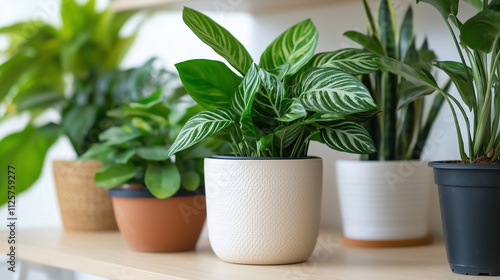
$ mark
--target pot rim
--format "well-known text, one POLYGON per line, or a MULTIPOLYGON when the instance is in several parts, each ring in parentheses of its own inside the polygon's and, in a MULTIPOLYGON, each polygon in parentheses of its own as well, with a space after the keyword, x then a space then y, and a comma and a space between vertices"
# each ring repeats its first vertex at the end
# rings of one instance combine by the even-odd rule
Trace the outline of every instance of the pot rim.
POLYGON ((471 170, 496 170, 500 169, 500 164, 471 164, 451 163, 457 161, 432 161, 427 164, 429 166, 436 169, 450 169, 471 170))
POLYGON ((317 156, 297 157, 293 158, 287 157, 243 157, 231 155, 213 155, 212 157, 208 157, 208 159, 229 160, 271 160, 300 160, 317 159, 321 159, 321 158, 317 156))
MULTIPOLYGON (((108 190, 108 193, 110 197, 134 198, 150 198, 157 199, 147 188, 143 187, 144 188, 140 190, 122 189, 113 188, 108 190)), ((172 196, 164 199, 167 199, 181 197, 200 196, 204 196, 205 192, 204 187, 200 186, 197 190, 193 192, 182 189, 182 188, 176 193, 172 196)))

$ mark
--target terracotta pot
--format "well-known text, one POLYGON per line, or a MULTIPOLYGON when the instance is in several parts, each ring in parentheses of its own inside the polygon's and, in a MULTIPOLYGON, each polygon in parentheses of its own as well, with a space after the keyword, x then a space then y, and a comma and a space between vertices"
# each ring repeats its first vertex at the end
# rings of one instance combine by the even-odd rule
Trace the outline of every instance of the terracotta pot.
POLYGON ((157 199, 150 192, 146 190, 114 189, 109 191, 113 204, 119 229, 131 249, 135 251, 148 252, 174 252, 194 250, 202 230, 206 217, 205 195, 178 194, 174 197, 163 199, 157 199))
POLYGON ((211 246, 218 257, 227 262, 246 264, 285 264, 306 261, 312 253, 316 244, 319 230, 322 186, 322 158, 298 158, 294 159, 274 158, 215 157, 205 159, 205 180, 207 196, 208 229, 211 246))
POLYGON ((53 161, 53 169, 58 200, 64 228, 68 230, 89 231, 118 230, 115 218, 111 199, 105 189, 98 187, 94 185, 94 174, 102 167, 102 163, 98 161, 88 161, 81 163, 73 161, 53 161))

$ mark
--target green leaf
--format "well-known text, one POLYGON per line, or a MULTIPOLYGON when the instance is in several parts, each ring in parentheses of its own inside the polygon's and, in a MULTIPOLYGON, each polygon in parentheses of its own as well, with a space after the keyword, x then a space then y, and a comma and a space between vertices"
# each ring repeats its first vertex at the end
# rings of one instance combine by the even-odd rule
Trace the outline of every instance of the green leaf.
POLYGON ((67 112, 63 115, 62 124, 65 134, 68 136, 74 147, 79 147, 94 124, 96 120, 97 108, 92 105, 88 105, 84 106, 77 106, 73 107, 67 112))
POLYGON ((435 63, 436 67, 446 72, 457 88, 459 92, 464 103, 472 110, 473 105, 474 101, 474 94, 468 81, 466 71, 470 72, 469 73, 469 77, 473 76, 471 69, 465 66, 461 63, 452 61, 439 61, 435 63))
POLYGON ((352 121, 356 123, 364 123, 372 119, 373 118, 382 111, 378 110, 379 109, 374 109, 374 110, 363 112, 361 112, 345 116, 345 119, 349 121, 352 121))
POLYGON ((398 86, 397 92, 399 93, 400 97, 399 97, 397 106, 399 110, 400 109, 405 106, 424 96, 432 94, 436 90, 428 86, 424 85, 417 86, 411 83, 404 79, 402 79, 398 86))
POLYGON ((156 161, 163 161, 169 159, 170 157, 168 153, 168 148, 164 146, 154 146, 152 147, 143 147, 137 148, 137 155, 143 159, 147 160, 156 161))
POLYGON ((258 73, 260 81, 260 90, 256 93, 253 108, 255 115, 264 120, 271 118, 276 118, 281 116, 282 101, 285 96, 285 89, 283 85, 277 77, 268 72, 263 69, 259 69, 258 73))
POLYGON ((424 2, 430 4, 436 8, 441 14, 444 19, 447 20, 450 15, 454 15, 455 17, 458 13, 459 0, 417 0, 417 3, 422 2, 424 2))
POLYGON ((94 179, 96 187, 97 185, 106 189, 110 189, 118 186, 122 184, 126 183, 131 179, 137 174, 137 170, 131 162, 126 164, 120 164, 108 166, 105 166, 98 171, 95 175, 94 179))
POLYGON ((374 18, 372 14, 369 6, 366 0, 363 0, 363 4, 365 12, 367 19, 369 31, 371 36, 373 36, 379 32, 378 30, 378 26, 375 23, 374 18))
POLYGON ((362 46, 366 49, 376 54, 383 55, 385 55, 385 53, 382 45, 380 41, 375 37, 371 37, 359 32, 355 31, 348 31, 343 34, 343 35, 362 46))
POLYGON ((179 73, 180 78, 187 91, 196 102, 205 108, 209 109, 218 108, 228 108, 238 86, 243 79, 232 72, 224 63, 218 61, 198 59, 183 62, 175 65, 179 73))
POLYGON ((372 73, 379 69, 378 64, 376 61, 377 56, 364 50, 349 48, 348 48, 335 51, 316 54, 311 60, 308 65, 308 67, 335 68, 353 75, 362 75, 372 73))
POLYGON ((282 81, 288 73, 288 72, 290 68, 290 63, 286 62, 286 63, 280 66, 269 71, 269 73, 277 77, 279 81, 282 81))
POLYGON ((301 77, 299 84, 300 100, 305 109, 308 111, 323 113, 350 114, 372 110, 377 107, 369 92, 360 80, 351 75, 345 73, 339 70, 331 68, 312 68, 301 77))
POLYGON ((6 96, 19 79, 31 66, 33 62, 33 57, 28 56, 23 53, 19 53, 12 57, 8 60, 4 62, 0 65, 0 100, 4 100, 6 96))
MULTIPOLYGON (((495 11, 500 12, 500 0, 492 0, 488 6, 488 10, 492 10, 495 11)), ((476 0, 474 1, 478 1, 480 0, 476 0)))
POLYGON ((183 19, 187 26, 205 43, 209 46, 217 53, 226 59, 237 71, 243 75, 245 75, 248 70, 251 66, 253 61, 250 55, 243 45, 232 35, 228 31, 205 15, 190 8, 184 7, 183 14, 183 19))
POLYGON ((98 144, 93 144, 85 153, 81 155, 78 159, 79 162, 83 162, 88 160, 92 160, 105 161, 108 159, 108 155, 112 150, 113 152, 113 147, 110 146, 106 144, 100 143, 98 144))
POLYGON ((328 122, 333 121, 344 120, 346 116, 342 115, 333 113, 315 113, 302 120, 301 123, 306 123, 308 124, 318 122, 328 122))
POLYGON ((289 122, 308 116, 306 110, 302 104, 301 103, 299 99, 295 98, 291 99, 284 99, 282 105, 279 118, 277 118, 278 121, 289 122))
POLYGON ((16 169, 9 169, 16 173, 16 187, 15 191, 17 195, 27 190, 33 184, 37 181, 41 173, 47 151, 57 139, 59 135, 59 130, 53 125, 49 125, 38 129, 29 124, 24 130, 11 134, 0 140, 0 165, 3 169, 4 174, 0 183, 0 206, 8 201, 8 176, 13 174, 7 174, 9 164, 16 169))
POLYGON ((368 132, 359 124, 352 122, 343 122, 337 124, 322 128, 320 132, 321 141, 332 149, 344 152, 359 154, 367 154, 376 152, 375 146, 368 132))
POLYGON ((413 17, 413 13, 412 8, 413 7, 409 6, 406 13, 401 26, 399 36, 399 57, 401 61, 405 61, 406 56, 411 46, 414 41, 414 34, 413 17))
POLYGON ((237 91, 232 101, 231 106, 232 110, 241 117, 241 122, 240 124, 243 131, 249 133, 254 136, 256 136, 255 129, 253 125, 251 115, 252 107, 255 97, 258 88, 260 83, 258 71, 257 67, 253 63, 248 72, 239 86, 237 91))
POLYGON ((424 71, 422 70, 418 70, 397 60, 390 58, 379 57, 379 63, 383 71, 387 71, 400 76, 404 78, 413 84, 417 86, 423 86, 428 87, 431 89, 438 90, 439 88, 435 80, 424 71))
POLYGON ((398 57, 397 56, 396 41, 396 31, 397 29, 394 9, 392 3, 388 0, 381 0, 379 10, 379 15, 378 22, 380 34, 380 40, 382 44, 385 48, 387 56, 394 58, 398 57))
POLYGON ((287 72, 286 76, 291 76, 294 74, 308 62, 313 55, 315 51, 318 39, 318 33, 315 26, 310 19, 309 19, 295 25, 287 30, 278 37, 266 48, 261 57, 259 66, 266 70, 270 70, 279 67, 287 62, 290 63, 290 67, 287 72))
POLYGON ((181 176, 175 164, 168 163, 164 166, 148 165, 145 175, 145 185, 151 192, 154 196, 160 199, 168 198, 172 196, 177 193, 181 186, 181 176))
POLYGON ((61 7, 61 12, 63 27, 63 33, 66 38, 84 29, 86 23, 85 20, 85 15, 82 11, 82 9, 75 0, 62 0, 61 7))
POLYGON ((498 42, 500 35, 500 12, 491 10, 487 10, 478 13, 464 23, 460 30, 460 36, 463 42, 471 48, 475 50, 481 50, 488 53, 492 51, 494 44, 498 42))
POLYGON ((305 124, 298 122, 300 123, 295 123, 291 125, 285 126, 281 128, 277 128, 275 132, 274 133, 275 137, 275 141, 278 141, 278 147, 279 147, 281 151, 292 145, 292 144, 296 142, 297 138, 299 137, 302 130, 302 126, 305 124))
POLYGON ((168 151, 169 156, 188 148, 226 128, 235 122, 235 116, 230 110, 221 108, 219 109, 214 109, 201 112, 190 119, 181 130, 177 138, 168 151))
POLYGON ((141 136, 142 134, 140 130, 136 128, 134 128, 130 130, 124 126, 125 127, 112 127, 99 134, 99 140, 104 141, 109 145, 113 145, 125 143, 137 138, 141 136))
POLYGON ((127 150, 120 152, 116 153, 114 156, 114 161, 119 164, 125 164, 136 154, 136 150, 134 149, 127 149, 127 150))
POLYGON ((181 184, 183 188, 189 191, 195 191, 199 187, 201 183, 201 179, 199 174, 197 172, 193 171, 189 171, 185 172, 181 172, 181 184))
POLYGON ((479 11, 482 11, 483 7, 483 1, 481 0, 466 0, 464 1, 469 3, 475 8, 479 11))

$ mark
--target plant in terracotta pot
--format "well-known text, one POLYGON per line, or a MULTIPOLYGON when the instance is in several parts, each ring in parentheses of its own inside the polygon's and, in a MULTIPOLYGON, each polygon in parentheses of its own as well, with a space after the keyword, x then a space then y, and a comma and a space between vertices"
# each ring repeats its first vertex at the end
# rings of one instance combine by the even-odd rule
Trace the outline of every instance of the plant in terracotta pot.
POLYGON ((203 184, 203 157, 208 156, 224 147, 221 141, 215 140, 205 141, 178 153, 173 158, 166 152, 185 122, 201 110, 181 88, 176 91, 158 91, 151 96, 141 99, 109 112, 110 116, 120 120, 121 126, 114 126, 99 134, 101 143, 94 145, 78 159, 82 161, 91 159, 102 161, 103 167, 95 174, 95 185, 109 190, 119 228, 131 248, 136 251, 159 252, 168 252, 193 250, 200 234, 206 217, 203 184))
MULTIPOLYGON (((94 143, 98 141, 97 134, 111 125, 106 118, 106 111, 134 99, 150 94, 144 87, 153 81, 150 62, 139 68, 120 72, 118 66, 137 35, 134 31, 130 36, 123 36, 122 27, 135 14, 130 12, 115 13, 108 9, 100 10, 94 7, 95 1, 91 0, 81 4, 73 0, 62 0, 61 5, 61 25, 57 26, 37 21, 27 21, 0 28, 0 35, 8 36, 10 44, 1 54, 6 60, 0 66, 0 98, 2 102, 0 110, 0 123, 22 116, 30 120, 26 126, 0 140, 0 165, 22 166, 24 176, 19 177, 16 193, 20 194, 29 188, 39 177, 49 148, 62 136, 67 136, 77 155, 81 155, 94 143), (48 114, 55 114, 59 117, 46 118, 48 114)), ((64 226, 69 229, 80 230, 116 229, 111 202, 106 193, 93 187, 92 180, 94 173, 99 167, 98 163, 92 162, 77 164, 73 161, 54 161, 54 169, 64 226)), ((0 182, 0 205, 6 202, 7 182, 0 182)))
MULTIPOLYGON (((434 89, 420 88, 398 74, 385 71, 378 71, 370 74, 363 75, 361 79, 370 92, 382 112, 364 124, 374 141, 378 152, 361 156, 361 161, 340 161, 336 163, 338 188, 343 222, 344 244, 355 246, 382 247, 420 245, 433 241, 429 231, 429 214, 430 190, 432 183, 432 172, 420 158, 431 128, 444 101, 444 96, 436 94, 429 109, 425 110, 425 98, 413 98, 415 92, 423 90, 426 95, 437 91, 434 89)), ((345 36, 362 45, 364 49, 382 57, 396 59, 420 71, 430 72, 436 57, 433 51, 428 48, 427 39, 417 49, 414 28, 412 7, 408 7, 398 32, 392 2, 388 0, 381 0, 376 21, 366 0, 363 0, 369 31, 368 35, 354 31, 345 32, 345 36)))
POLYGON ((450 107, 455 121, 459 146, 460 160, 431 162, 429 165, 434 168, 435 181, 438 185, 443 224, 447 247, 448 258, 451 268, 455 273, 473 275, 500 275, 500 245, 498 241, 500 226, 496 213, 500 212, 500 166, 499 162, 500 150, 500 86, 498 78, 500 74, 500 1, 471 1, 478 10, 477 14, 465 21, 458 19, 459 1, 455 0, 438 1, 425 0, 438 10, 449 28, 460 58, 460 62, 450 61, 436 62, 435 65, 446 73, 456 86, 462 102, 445 90, 439 88, 432 77, 390 59, 380 59, 381 66, 394 73, 400 73, 415 84, 425 88, 438 90, 443 96, 450 107), (462 127, 459 122, 460 117, 465 123, 462 127), (466 113, 471 111, 471 117, 466 113))
POLYGON ((176 65, 181 79, 187 91, 205 110, 192 117, 186 124, 169 150, 170 155, 186 149, 213 135, 223 136, 230 145, 235 156, 216 156, 205 159, 205 175, 209 237, 212 247, 219 258, 229 262, 251 264, 282 264, 304 261, 310 256, 316 243, 319 229, 322 176, 322 158, 306 156, 310 140, 317 140, 336 150, 361 154, 374 152, 375 148, 369 134, 359 123, 364 122, 378 112, 377 107, 366 88, 355 75, 370 73, 378 69, 372 53, 351 49, 314 55, 318 37, 317 29, 309 19, 290 28, 273 41, 261 56, 260 63, 256 65, 242 44, 225 29, 203 14, 185 7, 183 13, 185 22, 197 36, 223 57, 239 74, 234 72, 222 62, 202 59, 185 61, 176 65))

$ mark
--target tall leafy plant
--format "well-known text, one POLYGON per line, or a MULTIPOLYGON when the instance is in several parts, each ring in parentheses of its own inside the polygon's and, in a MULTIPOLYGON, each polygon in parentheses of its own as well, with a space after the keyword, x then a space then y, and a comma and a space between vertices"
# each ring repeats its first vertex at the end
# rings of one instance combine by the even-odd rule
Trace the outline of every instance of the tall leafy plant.
MULTIPOLYGON (((11 45, 0 54, 6 59, 0 66, 0 97, 2 101, 0 116, 2 122, 15 116, 23 115, 29 118, 29 124, 19 132, 8 135, 0 141, 0 165, 5 167, 9 164, 22 167, 24 175, 19 177, 16 192, 20 193, 30 187, 40 175, 46 153, 60 135, 68 136, 77 154, 82 154, 92 143, 97 141, 96 132, 105 128, 101 121, 108 107, 120 106, 120 100, 128 100, 127 96, 134 96, 143 84, 151 80, 150 66, 146 65, 137 69, 121 73, 115 72, 120 62, 136 37, 135 32, 125 38, 120 32, 133 14, 132 12, 116 13, 108 9, 100 11, 95 8, 95 0, 89 0, 83 5, 74 0, 61 0, 61 27, 55 26, 44 22, 34 21, 20 22, 0 29, 0 35, 8 36, 11 45), (62 121, 55 123, 46 123, 39 117, 49 111, 58 112, 62 121)), ((7 182, 0 182, 0 205, 6 202, 7 182)))
MULTIPOLYGON (((500 1, 469 1, 479 9, 478 13, 463 23, 457 16, 459 8, 459 0, 424 0, 439 11, 449 29, 460 58, 460 62, 450 61, 439 61, 434 64, 446 73, 454 83, 460 95, 461 102, 445 89, 440 89, 433 78, 426 73, 416 72, 405 65, 389 59, 381 59, 381 64, 384 68, 394 73, 402 73, 415 84, 425 88, 438 90, 444 97, 451 109, 454 117, 459 145, 461 160, 468 163, 480 163, 497 161, 500 155, 500 86, 499 82, 500 68, 500 1), (465 134, 462 134, 462 128, 459 123, 459 115, 465 122, 465 134), (472 112, 473 120, 469 119, 467 111, 472 112), (458 34, 453 27, 458 28, 458 34)), ((412 98, 417 98, 419 94, 415 94, 412 98)))
MULTIPOLYGON (((428 112, 425 111, 425 98, 414 99, 410 98, 414 92, 423 90, 426 94, 434 93, 434 89, 421 89, 396 73, 377 71, 377 72, 362 76, 362 80, 383 113, 366 123, 365 127, 373 138, 378 151, 361 157, 366 160, 402 160, 419 159, 428 137, 431 128, 444 101, 442 95, 436 95, 428 112)), ((378 18, 374 17, 366 0, 362 0, 368 23, 368 35, 355 31, 348 31, 344 35, 363 46, 367 50, 375 54, 400 61, 420 71, 430 72, 436 57, 433 51, 429 49, 427 39, 417 48, 414 27, 413 13, 411 5, 407 10, 398 31, 392 2, 388 0, 381 0, 378 12, 378 18)))
POLYGON ((377 113, 377 107, 368 90, 355 75, 368 74, 378 69, 374 55, 366 51, 354 49, 347 49, 314 55, 319 34, 310 19, 301 22, 287 30, 278 37, 269 45, 261 56, 259 65, 255 64, 245 47, 225 29, 206 16, 192 9, 184 8, 183 15, 184 21, 201 40, 211 47, 229 63, 239 74, 235 73, 222 62, 202 59, 186 61, 176 65, 183 83, 188 92, 205 110, 196 115, 188 121, 169 150, 169 155, 185 149, 215 134, 224 135, 236 156, 263 157, 306 157, 310 140, 317 140, 336 150, 361 154, 374 152, 375 148, 369 134, 360 124, 377 113))

